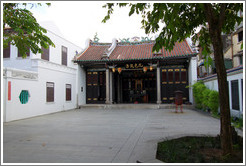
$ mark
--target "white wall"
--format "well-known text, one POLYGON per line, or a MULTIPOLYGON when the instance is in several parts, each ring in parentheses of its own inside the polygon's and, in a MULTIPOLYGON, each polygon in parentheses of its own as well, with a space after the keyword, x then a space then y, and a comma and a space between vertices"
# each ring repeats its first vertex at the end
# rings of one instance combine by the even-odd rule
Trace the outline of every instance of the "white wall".
MULTIPOLYGON (((48 30, 46 35, 52 40, 55 45, 55 48, 51 46, 50 45, 49 59, 50 57, 49 61, 61 65, 61 57, 62 49, 61 51, 62 46, 68 47, 67 48, 67 66, 70 67, 76 68, 76 66, 72 61, 75 55, 75 52, 78 51, 78 52, 82 51, 82 48, 79 47, 70 42, 63 38, 59 36, 48 30)), ((32 54, 34 53, 30 52, 30 57, 28 57, 24 59, 20 57, 16 57, 18 56, 18 50, 16 46, 11 45, 10 56, 10 58, 3 58, 3 61, 4 67, 8 67, 20 69, 25 70, 36 71, 35 68, 32 68, 31 65, 33 59, 41 59, 41 55, 40 53, 36 54, 32 54)))
MULTIPOLYGON (((3 65, 8 71, 8 76, 4 76, 4 81, 11 81, 12 87, 12 96, 11 101, 8 101, 6 95, 3 100, 4 104, 4 109, 6 118, 4 118, 6 122, 9 121, 32 117, 61 111, 66 110, 77 108, 78 102, 79 101, 81 105, 85 103, 85 73, 83 76, 83 70, 76 64, 72 62, 76 51, 81 52, 82 50, 81 48, 61 37, 48 30, 47 29, 47 34, 57 47, 50 47, 50 51, 49 55, 50 59, 49 61, 43 60, 41 58, 41 54, 36 54, 30 53, 30 56, 25 59, 17 57, 18 50, 15 46, 11 46, 10 58, 3 58, 3 65), (55 92, 54 103, 46 102, 46 82, 54 82, 55 86, 55 92), (30 99, 27 104, 20 104, 19 97, 21 90, 28 90, 30 94, 30 99), (62 46, 67 47, 68 54, 67 59, 67 66, 61 65, 62 51, 62 46), (65 96, 66 88, 66 84, 71 84, 72 88, 72 92, 71 101, 66 101, 65 96), (79 86, 84 86, 84 92, 78 93, 79 86), (28 78, 33 75, 37 76, 37 78, 28 78), (17 74, 14 73, 19 73, 19 77, 17 74), (77 95, 79 98, 79 100, 77 99, 77 95), (24 74, 26 78, 23 77, 24 74), (80 83, 81 85, 76 84, 80 83)), ((7 93, 7 84, 4 84, 4 94, 7 93)))
POLYGON ((194 100, 193 97, 193 91, 191 86, 197 81, 197 57, 192 57, 190 60, 188 71, 189 81, 189 103, 190 101, 193 105, 194 100))
MULTIPOLYGON (((68 68, 60 69, 60 66, 56 66, 56 70, 47 69, 42 67, 43 64, 44 66, 49 62, 44 62, 39 64, 39 72, 30 72, 13 69, 6 69, 12 72, 10 72, 7 77, 5 76, 3 81, 5 82, 11 81, 11 100, 9 101, 7 100, 7 96, 5 97, 6 105, 4 105, 4 111, 6 114, 5 122, 21 119, 52 113, 76 108, 76 74, 77 70, 72 68, 66 69, 68 68), (46 82, 54 82, 54 102, 46 102, 46 82), (28 90, 30 95, 28 103, 24 104, 20 104, 19 96, 22 90, 28 90), (66 84, 71 84, 72 88, 71 97, 71 101, 66 101, 66 84), (31 78, 33 74, 37 76, 35 78, 31 78), (15 74, 15 72, 19 72, 21 74, 15 74)), ((8 88, 8 84, 4 84, 4 94, 7 93, 8 88)))
POLYGON ((4 67, 8 67, 20 69, 25 70, 32 70, 31 67, 31 61, 33 54, 34 53, 30 53, 30 57, 28 57, 24 59, 22 57, 18 57, 18 50, 16 46, 10 45, 10 58, 3 58, 3 65, 4 67))
MULTIPOLYGON (((235 72, 228 73, 227 76, 228 85, 229 91, 229 100, 230 104, 231 116, 239 117, 242 113, 243 115, 243 107, 242 98, 243 96, 241 87, 242 87, 241 83, 241 79, 243 79, 243 69, 240 70, 235 72), (231 90, 231 81, 234 80, 238 80, 239 98, 239 111, 237 110, 232 109, 232 105, 231 90)), ((209 79, 203 79, 204 83, 209 89, 218 91, 218 85, 217 76, 209 79)))
POLYGON ((78 69, 77 71, 78 75, 77 79, 78 78, 77 82, 78 88, 78 106, 86 104, 86 73, 84 69, 85 68, 83 68, 79 66, 78 65, 78 69), (83 88, 83 92, 82 93, 81 88, 83 88))

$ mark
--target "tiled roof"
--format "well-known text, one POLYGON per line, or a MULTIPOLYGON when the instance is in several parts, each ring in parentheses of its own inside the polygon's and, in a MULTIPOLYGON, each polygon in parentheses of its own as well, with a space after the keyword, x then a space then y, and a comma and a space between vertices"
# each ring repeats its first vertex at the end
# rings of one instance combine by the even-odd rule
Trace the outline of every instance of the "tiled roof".
MULTIPOLYGON (((154 45, 154 42, 136 43, 118 43, 114 50, 109 54, 109 59, 108 57, 107 61, 114 61, 135 60, 156 59, 174 58, 179 57, 184 57, 188 56, 195 55, 195 52, 192 51, 188 44, 186 40, 184 41, 179 43, 179 42, 176 43, 172 51, 165 50, 163 46, 162 50, 158 54, 154 54, 152 53, 152 49, 154 45)), ((80 61, 103 61, 102 57, 105 52, 110 46, 111 45, 91 45, 75 60, 80 61)))
POLYGON ((101 46, 103 45, 96 45, 94 46, 90 46, 79 56, 77 60, 84 61, 96 61, 101 60, 103 53, 104 55, 105 50, 109 48, 110 46, 111 45, 106 46, 108 45, 104 46, 106 45, 101 46))

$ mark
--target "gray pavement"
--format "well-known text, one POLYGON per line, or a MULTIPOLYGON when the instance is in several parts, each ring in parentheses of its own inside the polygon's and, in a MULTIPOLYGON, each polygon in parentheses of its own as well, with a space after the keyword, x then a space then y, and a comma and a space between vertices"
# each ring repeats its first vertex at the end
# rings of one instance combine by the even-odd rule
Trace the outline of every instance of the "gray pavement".
POLYGON ((177 138, 183 136, 204 135, 215 136, 219 134, 220 128, 219 120, 205 115, 189 109, 184 109, 184 113, 174 113, 172 109, 107 109, 80 109, 52 114, 13 122, 5 123, 3 127, 3 162, 6 163, 136 163, 137 160, 146 163, 161 162, 155 159, 157 146, 157 142, 173 138, 177 138))

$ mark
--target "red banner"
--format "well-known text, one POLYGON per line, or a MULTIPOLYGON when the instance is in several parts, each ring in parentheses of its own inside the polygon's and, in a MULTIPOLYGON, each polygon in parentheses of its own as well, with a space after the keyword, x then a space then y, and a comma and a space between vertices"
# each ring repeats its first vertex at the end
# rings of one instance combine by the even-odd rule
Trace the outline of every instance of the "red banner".
POLYGON ((11 98, 11 81, 8 81, 8 99, 10 102, 11 98))

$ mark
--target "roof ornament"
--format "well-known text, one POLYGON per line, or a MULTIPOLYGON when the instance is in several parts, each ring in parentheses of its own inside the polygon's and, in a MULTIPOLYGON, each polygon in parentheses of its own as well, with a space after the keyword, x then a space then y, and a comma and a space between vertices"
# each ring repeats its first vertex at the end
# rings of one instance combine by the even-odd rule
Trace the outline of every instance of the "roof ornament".
POLYGON ((130 38, 122 38, 124 39, 120 39, 119 38, 120 42, 125 42, 130 43, 130 38))
POLYGON ((95 34, 93 39, 94 41, 92 42, 98 43, 100 39, 96 36, 98 36, 97 31, 96 34, 95 34))
POLYGON ((108 59, 109 57, 109 50, 106 48, 103 53, 101 59, 108 59))
POLYGON ((131 40, 134 42, 138 42, 140 39, 140 37, 135 36, 134 38, 133 36, 131 40))
POLYGON ((151 38, 147 37, 141 37, 142 41, 141 39, 141 42, 151 41, 152 37, 151 38))

